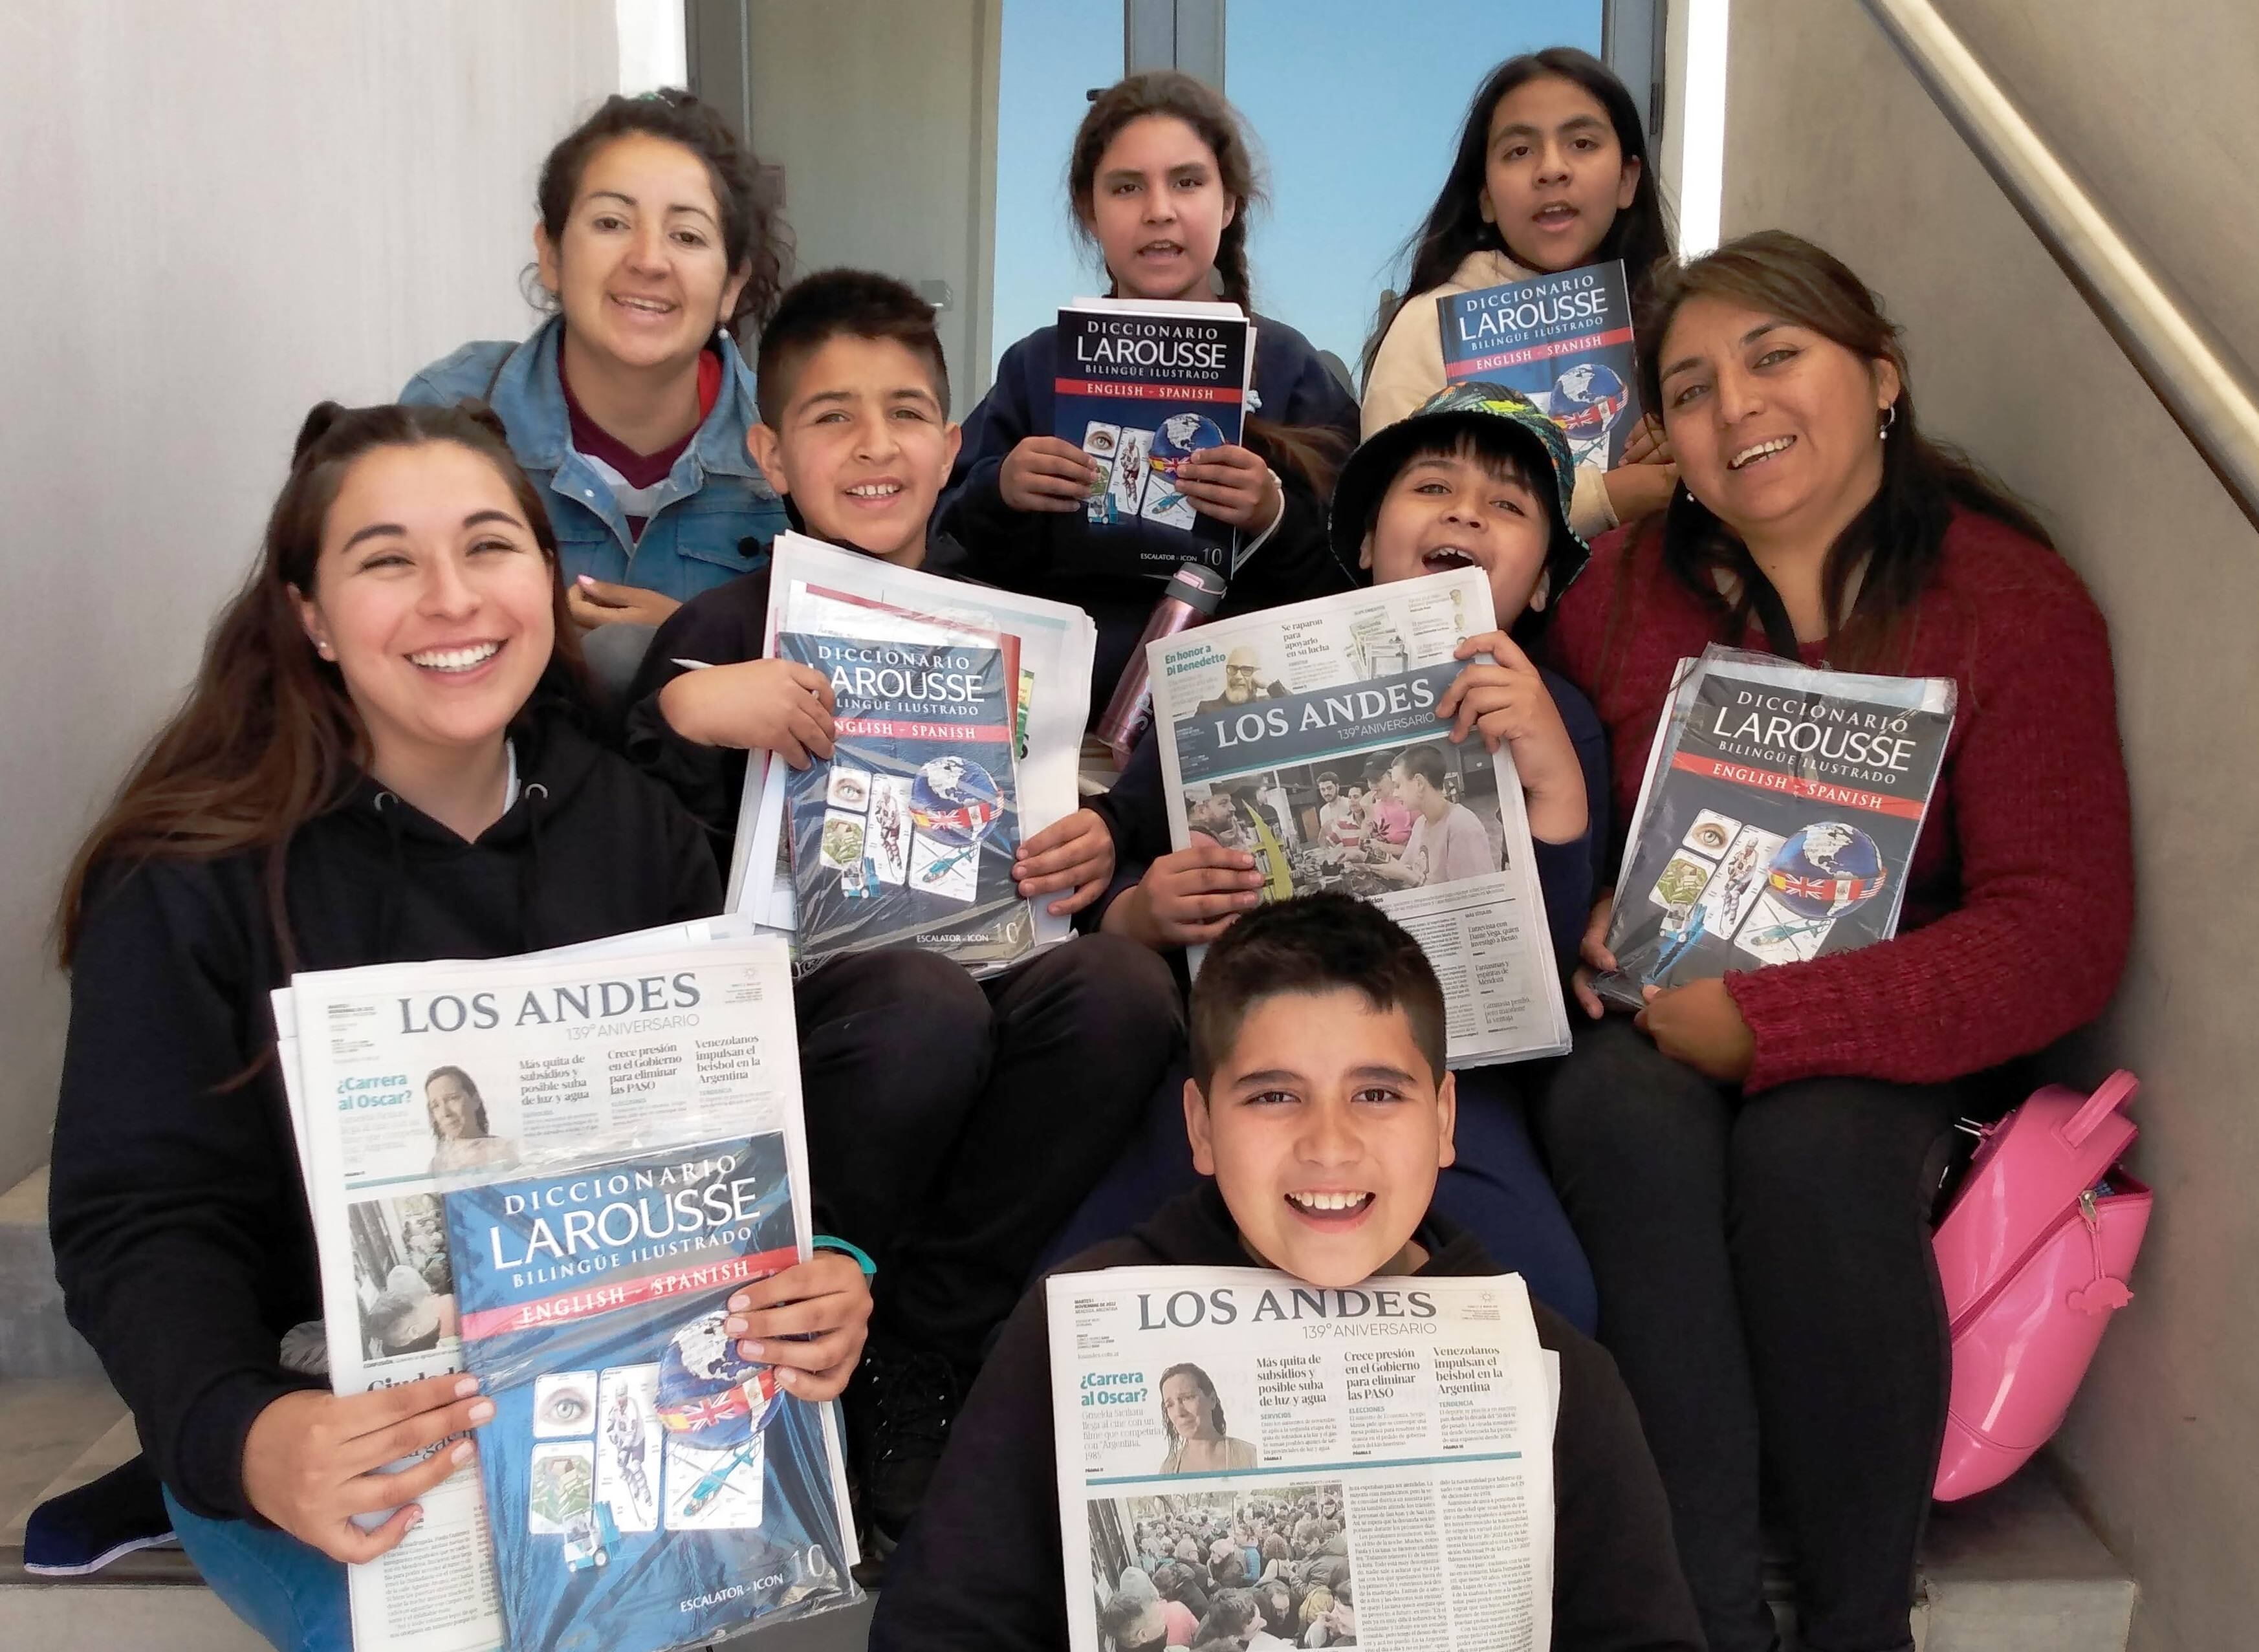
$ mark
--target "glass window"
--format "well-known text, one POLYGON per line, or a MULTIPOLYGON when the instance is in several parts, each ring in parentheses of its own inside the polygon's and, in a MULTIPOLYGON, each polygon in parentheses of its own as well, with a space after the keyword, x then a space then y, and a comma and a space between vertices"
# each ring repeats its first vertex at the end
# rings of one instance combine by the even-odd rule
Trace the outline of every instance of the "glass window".
POLYGON ((1072 232, 1065 183, 1070 141, 1088 108, 1087 92, 1111 85, 1123 75, 1123 0, 1004 0, 1001 29, 992 324, 992 366, 1009 345, 1037 328, 1055 322, 1058 309, 1076 296, 1104 290, 1094 253, 1087 254, 1072 232))
POLYGON ((1382 292, 1402 276, 1399 252, 1440 189, 1466 104, 1483 75, 1507 56, 1557 44, 1600 52, 1601 0, 1425 0, 1418 7, 1383 10, 1365 0, 1229 0, 1225 11, 1227 89, 1260 144, 1268 163, 1272 206, 1252 224, 1252 275, 1258 306, 1302 331, 1318 350, 1333 352, 1354 374, 1382 292))

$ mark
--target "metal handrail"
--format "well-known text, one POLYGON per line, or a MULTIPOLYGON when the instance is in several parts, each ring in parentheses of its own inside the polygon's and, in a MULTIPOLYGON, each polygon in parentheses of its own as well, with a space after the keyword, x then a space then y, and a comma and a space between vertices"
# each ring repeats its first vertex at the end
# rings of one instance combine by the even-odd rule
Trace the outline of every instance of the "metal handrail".
POLYGON ((2068 277, 2255 526, 2259 526, 2259 402, 2240 373, 2233 355, 2149 266, 2084 190, 1928 0, 1861 0, 1864 7, 2068 277))

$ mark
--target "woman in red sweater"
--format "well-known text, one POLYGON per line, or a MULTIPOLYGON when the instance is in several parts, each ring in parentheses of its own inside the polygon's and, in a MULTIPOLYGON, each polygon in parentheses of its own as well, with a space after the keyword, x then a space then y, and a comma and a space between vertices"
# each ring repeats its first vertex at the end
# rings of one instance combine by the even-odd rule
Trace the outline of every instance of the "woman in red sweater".
MULTIPOLYGON (((1959 711, 1892 942, 1662 991, 1636 1018, 1607 1016, 1579 972, 1585 1022, 1536 1119, 1565 1207, 1591 1259, 1601 1298, 1600 1333, 1630 1385, 1671 1499, 1680 1551, 1714 1652, 1765 1652, 1776 1643, 1761 1584, 1760 1456, 1794 1547, 1802 1637, 1814 1652, 1878 1652, 1908 1646, 1911 1577, 1943 1421, 1947 1344, 1926 1219, 1956 1117, 1998 1113, 2013 1096, 1995 1071, 2097 1016, 2120 978, 2132 919, 2128 809, 2106 626, 2092 599, 2025 509, 1918 429, 1897 331, 1849 269, 1797 237, 1764 231, 1661 276, 1642 331, 1646 396, 1662 416, 1684 482, 1665 515, 1604 538, 1553 623, 1557 665, 1592 697, 1611 734, 1617 820, 1628 821, 1674 663, 1714 642, 1796 656, 1806 664, 1955 680, 1959 711)), ((1586 936, 1585 963, 1607 968, 1605 895, 1586 936)))

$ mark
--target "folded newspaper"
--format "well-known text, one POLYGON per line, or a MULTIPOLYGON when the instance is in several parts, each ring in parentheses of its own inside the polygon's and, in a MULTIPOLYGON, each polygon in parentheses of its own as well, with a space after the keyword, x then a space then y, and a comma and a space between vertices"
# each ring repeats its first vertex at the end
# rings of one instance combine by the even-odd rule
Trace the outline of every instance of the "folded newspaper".
POLYGON ((1479 736, 1454 744, 1435 706, 1464 665, 1453 656, 1460 642, 1495 629, 1489 587, 1480 569, 1464 568, 1208 623, 1148 644, 1172 847, 1187 848, 1195 832, 1254 855, 1270 900, 1329 888, 1370 899, 1420 940, 1445 990, 1449 1061, 1455 1067, 1561 1053, 1568 1047, 1568 1024, 1536 870, 1522 792, 1508 751, 1488 753, 1479 736))
POLYGON ((1607 941, 1619 969, 1596 978, 1597 991, 1621 1008, 1641 1008, 1643 990, 1849 951, 1894 935, 1911 861, 1954 724, 1956 689, 1951 679, 1883 677, 1803 667, 1778 658, 1712 646, 1698 659, 1682 660, 1665 715, 1659 721, 1619 878, 1607 941))
POLYGON ((937 948, 985 973, 1072 935, 1071 920, 1005 897, 1015 845, 1080 808, 1078 773, 1095 644, 1095 624, 1080 609, 910 570, 790 532, 774 542, 765 652, 770 658, 816 652, 815 643, 786 644, 787 635, 859 644, 902 657, 860 661, 892 674, 834 679, 844 751, 823 768, 823 811, 813 815, 803 807, 809 780, 775 755, 749 763, 729 885, 728 907, 763 928, 795 936, 805 957, 821 956, 826 942, 802 933, 795 887, 826 898, 820 922, 828 938, 872 926, 830 896, 855 887, 871 911, 915 908, 901 937, 937 948), (994 694, 973 678, 1001 669, 1011 696, 1001 721, 1009 738, 999 753, 994 694), (920 686, 951 687, 954 699, 919 701, 920 686), (881 757, 896 775, 884 786, 862 777, 880 773, 881 757), (803 837, 818 865, 804 867, 803 837))
MULTIPOLYGON (((466 1368, 465 1347, 512 1328, 514 1307, 552 1319, 653 1276, 666 1280, 666 1324, 689 1335, 732 1288, 723 1276, 808 1255, 808 1175, 789 960, 783 943, 727 918, 683 924, 519 958, 403 964, 301 975, 272 997, 319 1257, 331 1387, 346 1395, 466 1368), (700 1206, 647 1205, 642 1171, 653 1157, 674 1163, 672 1194, 692 1164, 765 1165, 756 1193, 737 1185, 717 1199, 768 1200, 759 1222, 732 1222, 722 1253, 670 1267, 668 1241, 609 1248, 606 1221, 681 1221, 688 1242, 700 1206), (619 1211, 508 1240, 474 1257, 450 1242, 452 1205, 598 1177, 629 1188, 619 1211)), ((420 1499, 425 1519, 395 1550, 347 1572, 355 1645, 362 1652, 487 1652, 581 1643, 654 1648, 692 1643, 720 1629, 855 1599, 843 1453, 832 1409, 799 1406, 761 1468, 734 1463, 718 1438, 691 1444, 667 1432, 663 1387, 667 1333, 639 1322, 633 1339, 545 1354, 545 1337, 469 1365, 488 1374, 499 1415, 481 1431, 481 1472, 509 1514, 493 1520, 480 1477, 459 1473, 420 1499), (648 1506, 720 1472, 729 1496, 709 1495, 687 1523, 648 1506), (503 1533, 507 1574, 496 1570, 495 1532, 503 1533), (587 1389, 585 1412, 559 1396, 587 1389), (545 1466, 567 1456, 585 1475, 545 1466)), ((709 1337, 697 1343, 716 1414, 734 1385, 752 1414, 761 1370, 739 1371, 709 1337)))
POLYGON ((1146 1591, 1122 1586, 1126 1572, 1152 1572, 1189 1542, 1203 1578, 1238 1578, 1262 1620, 1238 1626, 1258 1644, 1356 1646, 1374 1652, 1422 1652, 1444 1647, 1543 1648, 1550 1644, 1554 1522, 1552 1442, 1558 1386, 1519 1277, 1375 1278, 1351 1289, 1323 1289, 1265 1270, 1143 1267, 1053 1276, 1046 1284, 1057 1465, 1072 1652, 1125 1644, 1146 1591))

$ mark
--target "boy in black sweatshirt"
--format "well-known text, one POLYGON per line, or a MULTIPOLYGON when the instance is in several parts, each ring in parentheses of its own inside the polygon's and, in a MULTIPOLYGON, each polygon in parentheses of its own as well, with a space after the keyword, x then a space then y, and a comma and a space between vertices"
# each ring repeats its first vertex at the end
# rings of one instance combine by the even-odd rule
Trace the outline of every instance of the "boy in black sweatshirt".
MULTIPOLYGON (((881 1552, 914 1511, 987 1336, 1009 1311, 1044 1244, 1117 1155, 1181 1043, 1181 1007, 1165 965, 1117 936, 1082 936, 978 983, 952 961, 905 945, 833 958, 799 979, 802 1082, 810 1095, 852 1095, 854 1107, 808 1110, 810 1171, 818 1223, 871 1251, 878 1261, 870 1352, 846 1402, 863 1506, 881 1552)), ((837 269, 806 277, 786 294, 760 338, 753 456, 808 530, 839 547, 956 578, 962 552, 929 534, 929 518, 958 443, 931 307, 891 277, 837 269)), ((832 753, 832 694, 824 674, 800 663, 763 658, 770 577, 765 568, 690 599, 662 625, 652 642, 626 716, 629 756, 669 785, 726 847, 750 753, 780 752, 797 768, 832 753)), ((1014 873, 1022 894, 1072 912, 1097 896, 1112 872, 1112 840, 1097 815, 1083 809, 1024 841, 1014 873)))
MULTIPOLYGON (((1193 1078, 1184 1091, 1187 1127, 1205 1182, 1125 1238, 1098 1246, 1065 1264, 1067 1273, 1126 1265, 1270 1266, 1321 1285, 1351 1285, 1374 1275, 1481 1276, 1498 1271, 1476 1241, 1429 1208, 1437 1171, 1453 1159, 1454 1084, 1444 1067, 1441 987, 1416 943, 1374 907, 1322 894, 1272 906, 1239 921, 1209 951, 1193 998, 1193 1078)), ((1044 1293, 1038 1287, 1013 1313, 961 1415, 922 1513, 892 1561, 869 1641, 873 1652, 1054 1652, 1068 1644, 1044 1293)), ((1661 1486, 1628 1394, 1607 1354, 1532 1299, 1540 1342, 1560 1356, 1560 1404, 1553 1442, 1556 1491, 1552 1647, 1558 1652, 1693 1652, 1703 1641, 1679 1570, 1661 1486)))

